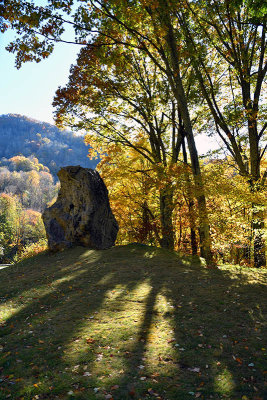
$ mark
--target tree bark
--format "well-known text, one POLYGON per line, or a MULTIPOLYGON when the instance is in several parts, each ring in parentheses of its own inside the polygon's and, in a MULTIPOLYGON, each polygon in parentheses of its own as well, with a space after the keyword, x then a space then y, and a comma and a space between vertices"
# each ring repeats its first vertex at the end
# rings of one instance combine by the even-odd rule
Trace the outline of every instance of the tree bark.
POLYGON ((190 228, 190 232, 191 246, 192 255, 197 255, 197 249, 198 251, 197 243, 196 232, 194 228, 190 228))
POLYGON ((174 189, 171 184, 172 183, 167 183, 164 188, 160 190, 160 217, 161 221, 162 237, 160 243, 161 247, 170 249, 174 249, 174 231, 172 217, 174 206, 173 199, 174 189))
MULTIPOLYGON (((197 255, 198 247, 195 227, 196 227, 195 221, 194 210, 194 203, 192 191, 192 186, 189 174, 187 170, 185 170, 186 188, 186 192, 188 199, 188 211, 189 217, 190 231, 191 247, 192 255, 197 255)), ((186 166, 188 165, 187 155, 184 137, 184 133, 185 132, 181 132, 182 138, 182 143, 183 159, 186 166)), ((181 120, 180 123, 180 129, 183 131, 183 125, 181 120)))

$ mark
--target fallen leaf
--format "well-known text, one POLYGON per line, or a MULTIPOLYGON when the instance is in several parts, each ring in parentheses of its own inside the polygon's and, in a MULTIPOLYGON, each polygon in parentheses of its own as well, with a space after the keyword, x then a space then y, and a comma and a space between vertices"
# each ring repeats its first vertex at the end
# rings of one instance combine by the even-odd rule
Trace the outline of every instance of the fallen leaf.
POLYGON ((87 344, 91 344, 95 343, 95 340, 91 338, 87 338, 86 341, 87 344))

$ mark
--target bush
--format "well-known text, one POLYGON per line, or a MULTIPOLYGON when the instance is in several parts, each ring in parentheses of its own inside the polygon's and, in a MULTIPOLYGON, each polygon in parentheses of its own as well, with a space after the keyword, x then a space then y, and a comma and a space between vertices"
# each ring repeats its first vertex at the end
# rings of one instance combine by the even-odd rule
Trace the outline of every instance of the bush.
POLYGON ((48 246, 47 245, 47 240, 45 239, 40 239, 38 242, 29 244, 29 245, 24 246, 22 250, 18 253, 16 255, 14 259, 15 262, 19 262, 23 260, 31 257, 46 250, 47 250, 48 246))

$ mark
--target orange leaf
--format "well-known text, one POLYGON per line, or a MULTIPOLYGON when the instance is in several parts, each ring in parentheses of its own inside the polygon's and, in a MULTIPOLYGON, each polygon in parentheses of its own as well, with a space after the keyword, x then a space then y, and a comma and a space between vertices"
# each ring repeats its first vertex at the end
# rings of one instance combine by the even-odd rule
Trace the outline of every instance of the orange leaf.
POLYGON ((91 338, 87 338, 89 339, 86 339, 87 344, 91 344, 95 343, 95 340, 91 338))

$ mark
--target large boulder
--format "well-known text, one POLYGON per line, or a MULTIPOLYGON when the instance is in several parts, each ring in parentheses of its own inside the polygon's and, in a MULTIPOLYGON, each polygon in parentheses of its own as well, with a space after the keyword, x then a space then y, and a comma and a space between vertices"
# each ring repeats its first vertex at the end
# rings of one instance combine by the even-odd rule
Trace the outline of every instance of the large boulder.
POLYGON ((80 245, 95 249, 105 249, 114 245, 119 227, 116 220, 110 208, 107 189, 98 172, 88 168, 83 168, 79 166, 68 166, 60 169, 58 176, 60 180, 61 186, 56 202, 50 207, 46 209, 42 215, 48 239, 48 245, 49 249, 55 251, 76 245, 80 245))

